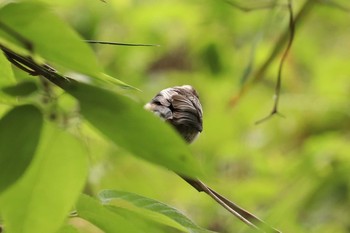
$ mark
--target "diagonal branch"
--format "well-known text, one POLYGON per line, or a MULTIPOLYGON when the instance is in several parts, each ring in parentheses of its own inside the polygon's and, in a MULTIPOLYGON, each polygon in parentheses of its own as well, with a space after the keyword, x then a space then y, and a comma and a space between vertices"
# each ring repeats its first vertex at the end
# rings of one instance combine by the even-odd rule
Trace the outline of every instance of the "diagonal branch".
POLYGON ((197 179, 190 178, 180 175, 180 177, 193 187, 199 192, 203 192, 207 194, 219 204, 231 213, 236 217, 249 226, 261 232, 265 232, 265 231, 273 233, 280 233, 280 231, 270 226, 262 220, 250 213, 231 201, 221 195, 201 181, 197 179))
MULTIPOLYGON (((273 62, 277 57, 285 44, 288 40, 288 36, 290 32, 290 31, 289 27, 280 37, 280 38, 276 44, 268 57, 265 61, 256 71, 253 76, 251 80, 245 83, 240 90, 238 94, 232 96, 229 102, 230 106, 234 106, 239 100, 242 97, 248 92, 253 85, 257 83, 263 79, 266 72, 273 62)), ((297 27, 309 14, 315 5, 316 5, 317 1, 306 1, 298 13, 295 17, 294 22, 295 27, 297 27)))
POLYGON ((90 40, 86 40, 84 41, 91 44, 95 44, 110 45, 126 46, 135 47, 140 47, 144 46, 142 47, 148 46, 146 47, 153 46, 160 46, 156 44, 149 44, 133 43, 128 43, 116 42, 104 41, 90 40))
POLYGON ((63 89, 65 89, 72 84, 74 80, 59 74, 54 69, 47 65, 43 64, 39 64, 34 61, 31 57, 25 57, 16 53, 0 44, 0 48, 5 54, 9 61, 20 69, 21 69, 31 75, 39 76, 39 75, 47 79, 56 85, 62 88, 63 89))
POLYGON ((270 114, 266 117, 256 122, 256 124, 259 124, 269 119, 275 115, 277 114, 281 116, 283 116, 279 113, 278 108, 278 106, 280 98, 281 87, 282 77, 282 72, 285 61, 288 55, 294 39, 295 33, 295 25, 293 11, 292 4, 292 0, 288 0, 289 21, 289 29, 290 33, 288 43, 286 48, 282 56, 279 66, 276 85, 275 88, 274 100, 274 104, 270 114))

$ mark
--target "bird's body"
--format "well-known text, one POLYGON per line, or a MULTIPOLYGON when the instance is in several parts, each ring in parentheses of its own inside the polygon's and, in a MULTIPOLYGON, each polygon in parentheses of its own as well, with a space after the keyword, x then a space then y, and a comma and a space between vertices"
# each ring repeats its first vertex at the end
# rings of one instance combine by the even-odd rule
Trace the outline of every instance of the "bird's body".
POLYGON ((153 112, 160 117, 174 126, 174 127, 187 142, 190 143, 195 140, 198 135, 203 129, 203 123, 202 119, 203 115, 202 108, 201 104, 200 104, 198 95, 194 88, 188 85, 182 86, 177 86, 165 89, 158 93, 150 102, 145 105, 145 108, 153 112))

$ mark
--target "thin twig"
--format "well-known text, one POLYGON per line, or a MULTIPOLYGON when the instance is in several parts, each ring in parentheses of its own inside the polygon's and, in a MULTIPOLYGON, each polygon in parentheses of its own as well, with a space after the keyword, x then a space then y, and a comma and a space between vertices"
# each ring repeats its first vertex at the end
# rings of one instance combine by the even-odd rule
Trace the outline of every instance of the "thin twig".
POLYGON ((104 41, 90 40, 86 40, 84 41, 91 44, 95 44, 112 45, 124 46, 139 47, 143 47, 141 46, 146 47, 155 46, 159 46, 161 45, 153 44, 146 44, 134 43, 130 43, 114 42, 104 41))
MULTIPOLYGON (((250 81, 245 83, 240 90, 238 94, 234 95, 230 100, 229 105, 234 106, 239 100, 242 97, 249 91, 252 86, 260 81, 264 78, 265 73, 276 58, 282 49, 288 39, 288 36, 290 32, 290 29, 288 28, 285 33, 283 33, 270 54, 263 64, 256 70, 252 78, 250 81)), ((311 1, 306 1, 304 5, 301 8, 301 9, 296 16, 294 20, 294 23, 295 27, 307 16, 313 7, 317 2, 318 1, 314 1, 310 0, 311 1)))
POLYGON ((222 206, 239 219, 243 222, 252 227, 256 229, 260 229, 242 216, 237 212, 231 208, 224 202, 219 198, 209 189, 207 185, 206 185, 202 182, 200 180, 196 180, 184 177, 185 176, 181 176, 184 180, 192 186, 197 189, 197 191, 206 193, 208 195, 212 198, 218 203, 222 206))
POLYGON ((280 233, 280 231, 275 229, 267 224, 262 220, 240 207, 236 204, 221 195, 214 190, 198 179, 194 179, 179 175, 184 180, 193 187, 199 192, 203 192, 210 196, 212 198, 219 204, 231 213, 236 217, 249 226, 250 226, 264 233, 266 229, 269 232, 280 233))
POLYGON ((288 0, 289 21, 289 26, 290 34, 287 46, 282 56, 279 66, 276 85, 275 88, 274 100, 274 104, 270 114, 266 117, 256 122, 255 124, 259 124, 269 119, 275 115, 277 114, 278 115, 282 116, 278 111, 278 106, 280 98, 281 87, 282 77, 282 72, 285 61, 289 53, 291 47, 294 40, 295 33, 294 14, 293 16, 292 0, 288 0))
POLYGON ((4 51, 4 53, 7 59, 15 66, 25 72, 29 74, 30 75, 35 76, 38 74, 33 70, 32 70, 29 68, 25 66, 21 63, 20 63, 11 56, 11 54, 4 51))
POLYGON ((57 73, 57 71, 46 65, 36 63, 33 59, 29 57, 25 57, 16 53, 11 50, 0 44, 0 49, 5 53, 8 58, 10 58, 9 61, 13 63, 14 61, 17 63, 22 65, 23 66, 18 68, 26 67, 30 70, 29 74, 38 76, 40 75, 44 77, 55 84, 63 89, 65 89, 70 85, 72 84, 74 80, 61 75, 57 73))

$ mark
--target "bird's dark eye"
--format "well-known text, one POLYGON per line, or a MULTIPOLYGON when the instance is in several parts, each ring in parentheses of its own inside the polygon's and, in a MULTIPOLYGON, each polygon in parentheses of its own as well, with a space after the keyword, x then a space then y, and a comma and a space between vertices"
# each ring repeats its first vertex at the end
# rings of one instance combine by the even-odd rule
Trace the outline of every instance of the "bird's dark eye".
POLYGON ((173 104, 170 104, 168 107, 172 113, 173 112, 175 111, 173 104))
POLYGON ((157 105, 161 105, 161 103, 157 100, 153 100, 153 103, 157 105))

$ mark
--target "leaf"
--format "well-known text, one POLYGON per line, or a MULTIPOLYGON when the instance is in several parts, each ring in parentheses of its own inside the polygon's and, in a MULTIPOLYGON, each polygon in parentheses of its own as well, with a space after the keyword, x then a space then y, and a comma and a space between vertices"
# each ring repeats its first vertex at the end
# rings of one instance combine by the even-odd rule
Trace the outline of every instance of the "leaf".
POLYGON ((104 82, 110 84, 117 85, 123 88, 137 89, 115 78, 109 76, 103 73, 92 50, 75 31, 74 31, 64 22, 54 14, 49 7, 42 3, 27 1, 19 3, 11 3, 0 9, 0 44, 6 48, 11 50, 18 54, 28 58, 33 59, 38 63, 43 64, 47 62, 61 65, 64 67, 104 82))
POLYGON ((101 73, 98 77, 102 80, 109 84, 116 85, 117 85, 122 88, 125 89, 135 90, 139 91, 141 90, 128 84, 120 80, 108 75, 104 73, 101 73))
POLYGON ((22 82, 17 84, 18 85, 11 86, 7 86, 3 88, 2 89, 3 92, 9 95, 14 96, 27 96, 38 90, 38 88, 36 84, 34 82, 30 81, 26 81, 22 82))
POLYGON ((123 147, 131 152, 135 155, 151 162, 165 167, 184 175, 195 176, 199 174, 199 170, 194 159, 189 150, 188 146, 172 128, 131 100, 125 97, 104 89, 92 86, 87 84, 75 82, 73 85, 63 87, 65 90, 80 101, 81 113, 89 122, 108 138, 115 143, 123 147))
MULTIPOLYGON (((211 232, 198 226, 194 223, 188 218, 177 210, 165 204, 155 200, 132 193, 122 191, 112 190, 105 190, 99 193, 99 197, 102 202, 106 204, 118 200, 122 200, 134 206, 139 208, 139 210, 134 208, 126 207, 127 209, 132 210, 143 215, 145 217, 152 220, 160 222, 169 226, 174 227, 180 230, 187 229, 186 233, 187 232, 200 233, 211 232), (148 210, 146 211, 140 211, 140 209, 148 210), (169 220, 172 220, 171 223, 169 220), (152 215, 150 211, 153 213, 152 215)), ((121 206, 125 208, 125 204, 121 206)))
POLYGON ((125 203, 118 203, 114 205, 105 205, 105 208, 128 219, 136 224, 137 221, 137 226, 144 229, 142 225, 146 225, 146 227, 153 226, 154 229, 152 231, 153 233, 156 228, 158 226, 162 226, 163 230, 162 232, 164 232, 165 228, 173 229, 172 230, 173 232, 176 228, 176 230, 182 232, 188 232, 186 228, 182 227, 181 225, 166 217, 150 211, 142 209, 133 208, 129 206, 125 206, 127 205, 125 203))
POLYGON ((22 105, 24 106, 15 107, 4 116, 0 121, 0 178, 0 193, 3 191, 16 181, 25 171, 32 160, 36 150, 40 137, 43 120, 43 116, 37 108, 31 105, 22 105))
POLYGON ((141 211, 130 210, 125 208, 115 207, 117 206, 106 205, 105 208, 112 212, 124 217, 126 219, 138 228, 143 230, 141 231, 144 232, 160 233, 169 232, 173 232, 175 233, 180 231, 181 232, 186 232, 186 229, 179 229, 179 226, 174 227, 173 225, 169 224, 167 224, 167 221, 163 219, 159 218, 155 221, 142 213, 138 213, 141 211))
POLYGON ((125 218, 109 210, 103 206, 96 200, 86 195, 81 195, 76 205, 78 216, 92 223, 101 229, 106 232, 120 232, 137 233, 141 231, 131 222, 128 222, 125 218))
POLYGON ((87 160, 85 156, 85 151, 79 141, 70 135, 58 129, 47 123, 44 128, 43 134, 35 158, 21 179, 14 185, 0 196, 0 200, 2 215, 7 231, 13 233, 35 233, 39 232, 54 233, 58 230, 64 221, 70 209, 74 203, 83 187, 87 174, 87 160))
POLYGON ((105 232, 128 232, 132 233, 147 232, 158 233, 167 232, 166 229, 171 229, 171 232, 174 232, 174 228, 171 228, 165 225, 152 221, 137 213, 123 208, 118 208, 114 206, 104 206, 96 200, 86 195, 81 195, 77 204, 77 211, 78 217, 82 218, 88 221, 98 227, 105 232))
POLYGON ((79 35, 51 11, 47 6, 42 3, 27 1, 18 3, 11 3, 0 9, 0 22, 5 25, 10 30, 0 30, 0 38, 4 42, 9 42, 13 44, 20 45, 28 50, 32 47, 34 54, 38 54, 48 61, 59 64, 72 70, 93 76, 96 76, 101 70, 95 57, 92 51, 79 35))

